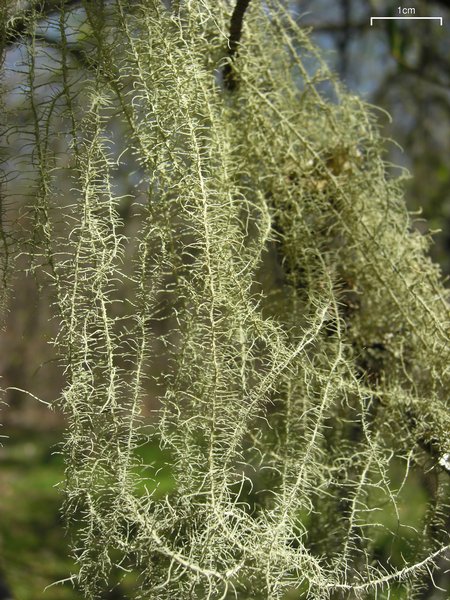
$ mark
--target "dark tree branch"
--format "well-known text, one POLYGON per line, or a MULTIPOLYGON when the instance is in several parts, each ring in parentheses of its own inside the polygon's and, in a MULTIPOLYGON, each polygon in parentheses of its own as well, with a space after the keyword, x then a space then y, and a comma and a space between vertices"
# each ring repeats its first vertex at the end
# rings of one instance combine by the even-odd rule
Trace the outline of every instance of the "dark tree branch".
POLYGON ((231 91, 235 89, 237 85, 235 74, 233 70, 233 63, 234 59, 237 54, 242 33, 243 19, 246 11, 251 0, 237 0, 237 2, 230 21, 230 33, 228 43, 228 56, 230 60, 224 68, 223 73, 224 84, 225 88, 231 91))

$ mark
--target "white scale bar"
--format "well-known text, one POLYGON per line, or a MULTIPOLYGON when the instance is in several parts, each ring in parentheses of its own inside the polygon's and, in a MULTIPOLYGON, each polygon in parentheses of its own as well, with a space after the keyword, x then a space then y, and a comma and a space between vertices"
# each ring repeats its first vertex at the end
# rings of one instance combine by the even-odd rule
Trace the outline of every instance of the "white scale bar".
POLYGON ((373 26, 373 21, 376 20, 438 20, 440 21, 440 25, 443 26, 443 17, 424 17, 404 16, 400 16, 396 17, 371 17, 370 20, 370 25, 373 26))

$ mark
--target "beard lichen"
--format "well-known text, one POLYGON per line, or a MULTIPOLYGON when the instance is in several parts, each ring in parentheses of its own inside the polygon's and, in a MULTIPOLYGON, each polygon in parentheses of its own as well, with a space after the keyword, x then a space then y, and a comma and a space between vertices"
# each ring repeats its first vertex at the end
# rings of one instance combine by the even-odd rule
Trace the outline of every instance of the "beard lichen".
MULTIPOLYGON (((68 380, 59 403, 67 416, 65 510, 75 533, 73 548, 80 569, 74 579, 89 599, 99 598, 114 565, 141 574, 133 597, 158 599, 293 598, 388 598, 395 585, 413 598, 450 546, 443 522, 448 506, 448 457, 450 453, 448 303, 439 270, 426 255, 429 239, 412 231, 399 180, 387 176, 383 141, 373 109, 341 87, 304 31, 279 2, 250 3, 232 73, 238 82, 230 91, 220 77, 229 58, 227 35, 232 7, 229 2, 188 1, 170 10, 157 0, 87 2, 33 3, 4 16, 4 52, 14 44, 21 53, 22 98, 28 114, 20 121, 3 93, 4 124, 17 144, 26 139, 21 158, 5 163, 5 199, 15 194, 11 174, 26 165, 32 191, 26 191, 27 217, 1 229, 7 257, 29 252, 31 269, 52 286, 59 333, 54 341, 68 380), (170 452, 174 491, 159 496, 136 452, 149 436, 142 410, 149 389, 158 391, 160 407, 150 436, 170 452), (401 513, 402 488, 411 473, 433 469, 437 482, 421 532, 411 532, 401 513), (393 565, 377 556, 380 532, 408 545, 409 555, 393 565), (394 520, 393 530, 379 512, 394 520)), ((15 68, 5 61, 3 79, 15 68)))

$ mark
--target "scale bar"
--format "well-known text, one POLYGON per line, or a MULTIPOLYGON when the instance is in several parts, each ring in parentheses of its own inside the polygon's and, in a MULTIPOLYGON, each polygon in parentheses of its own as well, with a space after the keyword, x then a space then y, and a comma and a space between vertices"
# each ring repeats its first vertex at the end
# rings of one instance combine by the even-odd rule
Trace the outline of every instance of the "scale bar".
POLYGON ((440 25, 443 26, 443 17, 426 17, 406 16, 400 16, 396 17, 371 17, 370 20, 370 26, 373 26, 373 21, 376 20, 438 20, 440 21, 440 25))

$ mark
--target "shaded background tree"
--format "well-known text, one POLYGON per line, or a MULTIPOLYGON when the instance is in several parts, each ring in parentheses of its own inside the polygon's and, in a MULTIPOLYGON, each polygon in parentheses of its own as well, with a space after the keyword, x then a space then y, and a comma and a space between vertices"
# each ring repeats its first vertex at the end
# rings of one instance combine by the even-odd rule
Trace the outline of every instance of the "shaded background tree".
MULTIPOLYGON (((9 172, 29 171, 30 154, 19 152, 30 142, 23 136, 26 130, 36 137, 36 129, 32 130, 38 115, 42 122, 48 122, 49 109, 57 114, 64 102, 63 96, 64 88, 70 82, 71 97, 75 98, 86 91, 86 78, 90 79, 92 72, 98 85, 112 87, 115 95, 120 99, 121 85, 126 89, 127 82, 125 77, 114 89, 115 72, 108 72, 108 53, 113 51, 109 44, 102 46, 98 25, 103 17, 106 30, 114 18, 109 3, 100 4, 87 2, 82 4, 66 2, 66 13, 61 17, 58 3, 45 3, 37 5, 34 13, 23 20, 18 19, 6 32, 6 45, 7 77, 2 80, 9 92, 5 99, 9 112, 9 119, 4 132, 9 145, 17 148, 16 157, 9 151, 7 168, 9 172), (15 126, 10 116, 15 102, 20 118, 19 126, 15 126), (66 83, 60 88, 61 75, 67 78, 66 83), (34 63, 35 73, 30 77, 30 67, 34 63), (57 70, 61 64, 67 68, 66 72, 57 70), (10 166, 13 160, 17 161, 15 168, 10 166), (19 67, 22 60, 25 67, 19 67), (63 40, 67 35, 67 45, 63 40), (48 101, 49 89, 51 101, 48 101)), ((10 296, 23 301, 23 308, 15 301, 15 310, 11 312, 4 343, 9 343, 9 348, 16 348, 4 366, 4 385, 29 390, 35 395, 48 401, 58 397, 67 376, 45 349, 47 340, 58 336, 59 323, 50 319, 50 306, 55 300, 38 271, 49 258, 35 250, 48 233, 46 226, 48 216, 45 202, 34 206, 33 213, 26 209, 31 203, 26 191, 31 188, 33 195, 38 187, 40 199, 45 199, 47 180, 45 176, 46 170, 52 168, 51 155, 67 152, 63 138, 60 149, 50 146, 49 153, 45 135, 37 146, 37 151, 43 151, 42 156, 32 155, 32 163, 41 167, 41 172, 28 173, 29 179, 21 177, 14 182, 14 197, 9 185, 9 199, 6 208, 6 222, 12 222, 20 225, 21 229, 27 230, 28 223, 34 223, 33 236, 26 241, 31 252, 32 260, 19 257, 16 268, 28 269, 36 278, 17 280, 17 291, 10 296), (33 313, 29 312, 32 297, 39 308, 33 313), (10 200, 14 198, 23 197, 23 203, 10 200), (50 358, 53 362, 45 362, 50 358)), ((296 234, 292 225, 295 221, 290 213, 277 207, 276 200, 284 195, 296 197, 292 188, 299 186, 315 199, 317 195, 322 204, 328 186, 333 185, 333 177, 349 175, 348 170, 359 169, 366 156, 358 153, 352 154, 348 146, 340 139, 340 145, 321 149, 318 159, 313 153, 309 159, 311 163, 302 166, 303 172, 288 153, 286 164, 282 149, 274 151, 273 160, 278 156, 278 168, 276 177, 263 186, 265 201, 271 206, 274 231, 279 242, 269 245, 270 250, 259 278, 265 283, 265 289, 274 288, 270 295, 283 294, 288 290, 296 289, 294 296, 300 298, 303 304, 301 288, 313 289, 316 266, 309 272, 299 272, 299 256, 292 252, 292 236, 296 234)), ((13 426, 35 428, 36 421, 51 432, 61 421, 61 415, 55 412, 51 422, 47 410, 44 417, 36 418, 36 400, 27 398, 24 393, 10 388, 8 400, 11 407, 5 414, 5 421, 14 440, 18 440, 17 449, 9 444, 4 448, 3 459, 13 464, 21 463, 28 473, 26 489, 40 487, 32 482, 32 477, 36 477, 46 491, 49 483, 59 480, 61 465, 47 449, 43 450, 42 433, 33 438, 26 429, 24 443, 20 443, 20 436, 17 431, 12 431, 13 426), (46 460, 49 467, 46 471, 40 467, 46 460)), ((17 551, 14 539, 20 537, 20 529, 28 520, 27 531, 31 530, 29 519, 29 501, 25 502, 22 517, 17 509, 17 493, 21 491, 17 481, 17 469, 7 469, 3 485, 6 492, 4 499, 10 497, 10 505, 6 502, 5 509, 9 518, 4 520, 5 551, 7 572, 22 596, 33 595, 53 578, 63 577, 68 567, 66 562, 59 563, 55 575, 42 575, 40 566, 34 577, 34 592, 27 583, 20 581, 24 563, 35 564, 33 556, 41 542, 36 542, 31 556, 17 551), (14 536, 14 521, 11 517, 15 511, 16 528, 14 536)), ((138 234, 145 209, 148 191, 140 184, 145 170, 129 152, 116 169, 111 170, 112 186, 115 191, 117 219, 116 228, 117 236, 123 234, 129 239, 138 234), (136 204, 142 208, 136 211, 136 204)), ((416 527, 423 527, 423 510, 433 511, 432 502, 444 502, 443 491, 434 470, 424 476, 423 464, 420 469, 412 469, 412 474, 408 481, 408 493, 414 492, 423 499, 416 504, 416 515, 409 515, 406 521, 416 527)), ((386 368, 383 357, 385 342, 378 339, 378 332, 374 331, 372 337, 360 340, 355 336, 355 354, 360 355, 359 364, 360 375, 369 374, 367 385, 374 385, 386 368)), ((354 6, 349 2, 342 13, 345 17, 343 25, 337 20, 334 31, 328 31, 322 39, 329 45, 333 39, 338 40, 337 45, 340 55, 340 68, 350 87, 358 83, 363 89, 371 82, 367 79, 351 81, 357 71, 355 65, 350 66, 352 55, 346 42, 349 25, 344 22, 353 19, 354 6)), ((396 565, 401 565, 400 556, 418 542, 408 539, 403 547, 404 538, 398 536, 395 550, 392 536, 380 534, 375 544, 375 553, 387 569, 391 561, 396 565)), ((408 43, 412 43, 403 29, 393 29, 385 37, 375 41, 366 42, 386 56, 390 48, 403 60, 411 57, 405 54, 408 43)), ((309 544, 318 554, 325 550, 339 531, 326 532, 318 517, 316 524, 312 515, 310 524, 299 518, 298 527, 307 527, 311 530, 309 544)), ((358 312, 358 297, 352 297, 355 280, 361 275, 348 269, 339 273, 340 285, 344 285, 344 307, 348 314, 342 316, 348 323, 352 318, 352 312, 358 312)), ((180 309, 166 294, 165 306, 158 318, 159 326, 152 322, 152 331, 157 333, 162 345, 174 342, 163 334, 176 327, 175 320, 170 317, 170 306, 180 309)), ((111 114, 108 120, 107 136, 117 142, 109 148, 114 159, 118 160, 121 153, 120 138, 126 135, 126 129, 119 118, 111 114)), ((267 140, 271 135, 271 129, 266 122, 258 120, 258 114, 264 114, 264 105, 260 105, 255 115, 244 120, 242 130, 248 133, 247 139, 251 138, 254 131, 263 131, 267 127, 267 140)), ((60 197, 66 211, 74 201, 70 189, 72 184, 61 170, 56 184, 65 192, 60 197)), ((148 443, 141 450, 147 463, 155 453, 159 457, 156 461, 157 466, 170 459, 148 443)), ((242 64, 249 70, 241 75, 252 83, 251 78, 262 64, 244 55, 242 64)), ((223 39, 209 59, 208 67, 212 73, 225 54, 223 39)), ((339 432, 353 443, 346 450, 351 454, 353 445, 360 443, 361 428, 355 425, 353 431, 339 432)), ((153 485, 159 485, 161 493, 174 488, 173 477, 166 471, 163 479, 157 479, 153 485)), ((244 484, 239 497, 241 502, 245 499, 255 511, 261 503, 246 488, 244 484)), ((252 190, 257 177, 248 165, 248 172, 240 183, 239 193, 248 187, 252 190)), ((274 483, 248 476, 243 482, 251 481, 258 489, 259 496, 264 496, 264 488, 274 483)), ((336 325, 331 317, 327 330, 328 346, 332 356, 336 325)), ((154 385, 147 385, 147 412, 155 405, 151 398, 162 392, 154 385)), ((293 39, 299 44, 299 51, 313 61, 317 59, 301 37, 293 39)), ((382 518, 384 530, 395 528, 396 517, 386 510, 382 518)), ((33 509, 34 514, 43 518, 36 523, 35 532, 44 525, 48 514, 42 507, 38 510, 33 509)), ((404 469, 402 461, 392 464, 394 481, 402 478, 404 469)), ((249 161, 259 169, 261 164, 271 159, 258 155, 259 149, 254 147, 255 156, 249 161)), ((250 225, 260 227, 252 212, 258 209, 258 198, 254 200, 255 207, 248 208, 250 215, 246 217, 250 225)), ((336 441, 332 436, 326 436, 326 444, 322 450, 327 450, 332 456, 335 451, 336 441)), ((312 212, 308 217, 315 224, 332 228, 331 224, 312 212)), ((339 500, 343 519, 349 508, 346 493, 342 491, 343 495, 339 500)), ((184 278, 183 269, 191 259, 187 252, 176 266, 184 278)), ((61 132, 70 131, 65 115, 61 113, 61 132)), ((59 587, 54 592, 59 599, 64 594, 71 595, 70 588, 64 587, 62 592, 59 587)), ((132 289, 124 286, 118 300, 123 302, 132 289)), ((398 591, 391 589, 391 594, 411 594, 411 589, 399 587, 398 591)), ((421 442, 425 449, 424 456, 430 455, 425 448, 434 442, 429 437, 421 442)), ((134 582, 131 575, 123 585, 132 591, 134 582)), ((176 223, 175 215, 169 211, 166 217, 171 224, 176 223)), ((277 417, 278 409, 274 413, 274 419, 280 418, 279 436, 283 430, 283 418, 277 417)), ((135 4, 127 4, 131 18, 134 10, 139 11, 135 4)), ((415 415, 407 412, 403 414, 415 425, 415 415)), ((162 358, 160 363, 156 363, 155 370, 167 368, 162 358)), ((119 311, 114 317, 126 321, 127 315, 119 311)), ((334 249, 337 253, 341 242, 330 234, 336 245, 334 249)), ((273 311, 278 302, 269 303, 266 310, 273 311)), ((446 160, 445 152, 438 151, 439 161, 446 160)), ((323 92, 329 94, 331 89, 325 80, 323 92)), ((436 593, 430 589, 422 594, 427 598, 436 593)), ((335 416, 337 420, 350 418, 345 413, 335 416)), ((414 70, 416 65, 414 52, 412 62, 407 64, 414 70)), ((255 101, 245 97, 245 90, 242 97, 244 104, 255 101)), ((228 23, 231 4, 224 20, 224 26, 228 23)), ((336 510, 336 505, 330 500, 329 511, 336 510)), ((320 297, 324 296, 323 289, 326 281, 322 279, 320 297)), ((135 108, 139 116, 139 102, 144 101, 141 96, 135 108)), ((277 115, 272 113, 273 127, 277 121, 277 115)), ((238 137, 236 145, 248 143, 238 137)), ((430 85, 422 83, 423 88, 429 93, 430 85)), ((439 520, 431 521, 434 527, 439 528, 439 520)), ((292 545, 299 542, 294 534, 291 541, 292 545)), ((422 41, 431 44, 430 38, 423 36, 422 41)), ((363 37, 359 42, 359 51, 365 42, 363 37)), ((374 35, 367 26, 367 37, 374 35)), ((318 12, 315 4, 315 12, 311 17, 317 18, 318 12)), ((69 170, 71 160, 69 155, 66 159, 69 170)), ((38 492, 36 496, 40 504, 42 496, 38 492)), ((428 78, 431 71, 426 67, 425 73, 428 78)), ((47 524, 46 529, 49 533, 54 530, 47 524)), ((13 238, 15 231, 6 229, 13 238)), ((157 198, 159 191, 157 187, 153 191, 157 198)), ((355 103, 354 110, 357 115, 359 108, 355 103)), ((58 500, 52 495, 55 508, 58 500)), ((434 534, 431 530, 426 533, 432 538, 434 534)), ((445 587, 445 576, 441 574, 442 582, 445 587)), ((333 13, 329 7, 327 18, 333 13)), ((397 500, 397 506, 402 506, 401 500, 397 500)), ((51 594, 54 588, 50 588, 46 594, 51 594)), ((53 547, 51 542, 42 545, 53 547)), ((132 253, 133 245, 126 251, 132 253)), ((299 324, 289 323, 290 328, 299 324)), ((52 265, 48 263, 46 269, 51 269, 52 265)), ((270 89, 271 81, 265 83, 270 89)), ((186 247, 190 247, 191 242, 186 242, 186 247)), ((392 91, 392 80, 388 89, 392 91)), ((403 122, 397 118, 394 123, 403 122)), ((49 144, 55 144, 55 137, 49 144)), ((303 256, 301 262, 308 262, 303 256)), ((229 165, 233 172, 236 167, 229 165)), ((443 121, 448 127, 448 119, 443 121)), ((180 529, 180 537, 185 533, 180 529)), ((48 569, 53 570, 53 562, 48 569)), ((120 561, 113 557, 112 562, 120 561)), ((383 11, 379 5, 376 10, 383 11)), ((152 486, 148 480, 145 485, 152 486)), ((446 73, 442 70, 439 77, 446 73)), ((327 22, 326 29, 331 30, 327 22)), ((438 40, 436 35, 432 43, 438 40)), ((199 36, 204 34, 197 30, 199 36)), ((169 281, 167 285, 175 285, 169 281)), ((58 545, 62 543, 59 537, 58 545)), ((432 152, 426 151, 427 156, 432 152)))

